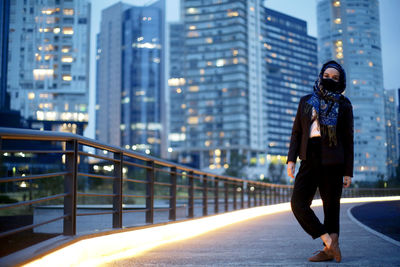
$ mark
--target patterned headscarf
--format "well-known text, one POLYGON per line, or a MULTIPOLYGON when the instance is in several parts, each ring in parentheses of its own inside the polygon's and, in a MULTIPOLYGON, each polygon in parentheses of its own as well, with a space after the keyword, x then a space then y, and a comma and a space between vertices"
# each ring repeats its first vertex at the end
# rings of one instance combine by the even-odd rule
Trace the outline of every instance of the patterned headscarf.
POLYGON ((346 86, 346 80, 345 73, 343 69, 337 62, 333 61, 329 61, 322 66, 319 76, 314 85, 312 95, 306 103, 305 108, 305 113, 311 116, 312 108, 313 106, 316 111, 318 115, 318 120, 320 125, 321 133, 321 137, 328 137, 329 146, 336 146, 337 144, 336 128, 339 109, 339 101, 342 94, 346 86), (339 81, 339 85, 334 92, 327 90, 320 85, 321 80, 325 71, 328 68, 335 68, 340 74, 339 81))

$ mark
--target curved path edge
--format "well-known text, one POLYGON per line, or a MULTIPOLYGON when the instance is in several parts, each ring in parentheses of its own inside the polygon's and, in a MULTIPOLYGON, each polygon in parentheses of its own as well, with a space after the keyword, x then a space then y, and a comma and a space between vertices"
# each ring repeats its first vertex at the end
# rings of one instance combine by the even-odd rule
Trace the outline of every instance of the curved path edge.
POLYGON ((375 230, 364 224, 360 221, 355 218, 352 213, 352 209, 358 206, 360 206, 359 205, 351 207, 347 210, 347 214, 352 221, 357 224, 364 229, 369 232, 395 245, 400 247, 400 242, 389 237, 375 230))

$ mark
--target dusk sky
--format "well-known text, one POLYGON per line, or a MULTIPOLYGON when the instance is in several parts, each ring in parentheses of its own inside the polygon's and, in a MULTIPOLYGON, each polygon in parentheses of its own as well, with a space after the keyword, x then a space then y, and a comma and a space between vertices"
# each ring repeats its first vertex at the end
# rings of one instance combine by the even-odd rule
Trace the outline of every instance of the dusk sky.
MULTIPOLYGON (((398 47, 400 43, 400 36, 399 32, 400 26, 400 21, 397 17, 400 9, 400 0, 380 0, 381 39, 384 82, 385 89, 391 89, 400 88, 400 77, 397 63, 400 62, 400 54, 398 47)), ((117 0, 92 0, 91 39, 90 89, 89 112, 90 119, 89 124, 86 130, 86 136, 94 138, 94 133, 95 79, 95 39, 98 32, 101 18, 101 10, 121 1, 117 0)), ((317 37, 317 29, 316 12, 317 0, 266 0, 265 5, 269 8, 295 17, 307 21, 309 35, 317 37)), ((167 21, 179 21, 179 4, 180 0, 167 0, 167 21)), ((142 5, 151 2, 155 2, 152 0, 123 0, 124 3, 135 5, 142 5)))

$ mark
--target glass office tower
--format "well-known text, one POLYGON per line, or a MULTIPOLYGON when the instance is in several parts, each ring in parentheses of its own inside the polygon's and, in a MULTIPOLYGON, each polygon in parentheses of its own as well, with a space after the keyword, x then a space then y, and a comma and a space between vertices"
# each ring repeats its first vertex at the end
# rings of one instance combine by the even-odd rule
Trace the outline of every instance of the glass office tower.
POLYGON ((316 39, 308 36, 305 22, 265 8, 262 1, 204 1, 184 0, 182 4, 185 31, 184 68, 185 87, 174 94, 184 94, 185 104, 181 107, 186 125, 180 129, 185 136, 185 147, 176 149, 185 153, 185 161, 203 169, 221 172, 230 167, 232 155, 243 155, 246 166, 246 176, 253 178, 267 172, 267 161, 279 157, 282 162, 287 154, 293 120, 300 95, 311 92, 311 87, 316 75, 316 39))
POLYGON ((56 130, 76 132, 78 127, 82 133, 82 125, 87 124, 88 118, 89 50, 90 46, 90 3, 86 0, 57 1, 53 0, 33 1, 15 0, 10 3, 9 56, 8 69, 8 90, 11 100, 11 109, 20 111, 23 117, 30 120, 32 128, 48 129, 47 125, 51 124, 50 130, 56 130))
MULTIPOLYGON (((263 66, 265 75, 262 75, 264 91, 263 89, 265 112, 264 127, 266 130, 266 140, 268 147, 268 153, 272 160, 275 156, 286 155, 289 147, 293 121, 296 114, 299 101, 301 96, 312 93, 314 83, 318 75, 317 64, 317 39, 307 34, 307 25, 305 21, 280 13, 270 9, 264 8, 262 14, 263 21, 261 36, 262 36, 263 66)), ((279 157, 286 163, 286 158, 279 157)))
POLYGON ((392 177, 396 175, 396 168, 398 165, 398 159, 399 155, 398 146, 399 145, 398 140, 398 132, 397 128, 398 114, 398 109, 396 104, 397 90, 391 89, 393 90, 384 90, 385 104, 385 118, 386 132, 386 136, 387 144, 386 142, 387 152, 387 165, 388 177, 392 177))
POLYGON ((317 8, 318 27, 319 63, 321 64, 333 58, 343 64, 347 74, 347 88, 345 93, 353 103, 354 123, 355 166, 354 173, 355 180, 374 181, 387 175, 386 162, 386 138, 384 112, 384 97, 380 34, 379 4, 377 0, 366 1, 362 0, 319 0, 317 8))
POLYGON ((134 6, 118 3, 104 10, 102 14, 101 30, 99 35, 98 48, 97 99, 96 114, 104 123, 97 118, 96 135, 99 140, 119 146, 148 154, 165 157, 166 152, 165 95, 165 49, 164 45, 165 25, 165 1, 158 1, 148 6, 134 6))
MULTIPOLYGON (((169 77, 168 81, 169 93, 169 133, 170 153, 175 154, 174 148, 184 147, 186 137, 185 132, 181 131, 185 129, 185 118, 182 114, 183 109, 185 109, 187 105, 185 101, 185 94, 186 90, 185 88, 184 67, 184 58, 183 56, 185 35, 183 23, 169 23, 169 46, 170 50, 169 57, 169 77)), ((171 158, 177 157, 177 154, 171 158)), ((185 163, 183 158, 181 162, 185 163)))

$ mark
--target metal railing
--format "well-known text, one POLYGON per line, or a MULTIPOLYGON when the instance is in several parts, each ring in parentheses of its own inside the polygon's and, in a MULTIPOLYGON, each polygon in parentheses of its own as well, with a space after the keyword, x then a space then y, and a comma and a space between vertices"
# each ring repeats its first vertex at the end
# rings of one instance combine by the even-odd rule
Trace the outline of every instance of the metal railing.
MULTIPOLYGON (((0 165, 4 166, 0 180, 0 186, 11 182, 11 192, 16 183, 34 185, 34 181, 53 179, 62 177, 63 183, 61 191, 56 193, 28 200, 24 199, 15 203, 0 204, 0 212, 9 212, 20 207, 38 205, 53 201, 60 203, 59 207, 63 210, 62 214, 53 218, 0 232, 0 238, 62 220, 62 235, 77 235, 77 217, 85 216, 104 215, 112 215, 112 228, 122 228, 124 215, 140 211, 144 216, 144 224, 153 224, 155 211, 165 211, 169 217, 166 221, 177 221, 177 209, 181 208, 185 209, 185 215, 179 218, 191 218, 251 207, 273 204, 290 201, 293 186, 274 184, 225 176, 209 173, 118 147, 109 145, 87 138, 69 133, 51 132, 20 129, 0 128, 0 165), (79 208, 78 198, 84 204, 86 199, 94 199, 109 204, 109 209, 93 212, 77 212, 79 208), (33 163, 27 164, 27 172, 19 176, 12 165, 18 155, 30 155, 34 158, 33 163), (62 165, 57 171, 35 174, 29 170, 29 164, 44 168, 42 164, 62 165), (108 181, 110 185, 105 189, 94 191, 86 190, 91 180, 108 181), (133 203, 140 198, 142 205, 136 205, 136 208, 129 208, 129 203, 133 203), (164 201, 166 207, 157 207, 154 201, 164 201), (107 171, 95 173, 101 167, 107 171), (42 155, 38 160, 31 155, 42 155), (58 160, 48 160, 50 155, 58 160), (42 145, 47 142, 52 145, 42 145), (96 165, 89 162, 96 162, 96 165)), ((399 195, 399 190, 381 189, 345 189, 343 195, 347 197, 399 195)))

